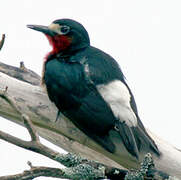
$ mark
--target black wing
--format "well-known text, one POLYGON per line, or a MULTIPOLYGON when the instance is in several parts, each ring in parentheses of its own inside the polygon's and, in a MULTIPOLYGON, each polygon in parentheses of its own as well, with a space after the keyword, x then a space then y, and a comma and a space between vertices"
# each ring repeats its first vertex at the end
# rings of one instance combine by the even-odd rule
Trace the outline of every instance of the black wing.
MULTIPOLYGON (((121 69, 115 60, 111 57, 103 52, 98 51, 100 50, 94 49, 95 50, 98 57, 94 59, 92 56, 90 64, 90 70, 91 68, 91 62, 94 66, 92 68, 91 72, 93 72, 92 78, 95 83, 108 83, 115 80, 120 80, 127 88, 129 92, 130 96, 130 104, 131 108, 136 116, 137 120, 137 126, 135 127, 130 127, 126 125, 128 124, 123 123, 119 123, 120 136, 124 144, 127 149, 132 155, 137 156, 139 151, 142 149, 149 151, 149 149, 148 148, 159 156, 161 154, 160 153, 155 143, 152 139, 148 134, 139 117, 135 100, 133 95, 130 89, 125 80, 125 78, 121 70, 121 69), (97 80, 104 79, 104 81, 102 82, 97 80), (94 67, 102 67, 98 69, 94 67)), ((118 98, 122 95, 120 91, 117 95, 118 98)))
POLYGON ((110 152, 114 152, 115 148, 113 143, 109 139, 108 134, 109 130, 113 128, 115 119, 113 114, 111 110, 100 95, 97 90, 94 84, 90 83, 87 76, 84 71, 85 69, 83 64, 74 62, 75 63, 64 63, 54 59, 46 63, 45 75, 44 77, 47 90, 50 100, 54 102, 58 109, 76 125, 80 129, 86 134, 102 145, 106 149, 110 152))

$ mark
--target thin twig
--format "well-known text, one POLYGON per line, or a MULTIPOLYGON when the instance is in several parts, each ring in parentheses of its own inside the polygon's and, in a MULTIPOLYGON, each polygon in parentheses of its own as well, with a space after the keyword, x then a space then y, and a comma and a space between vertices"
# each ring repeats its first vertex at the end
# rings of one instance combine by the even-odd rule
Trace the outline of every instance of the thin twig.
POLYGON ((0 179, 5 180, 28 180, 33 179, 37 177, 43 176, 46 177, 50 177, 65 178, 65 172, 58 168, 42 167, 33 167, 29 170, 27 170, 22 173, 8 176, 1 176, 0 179))
POLYGON ((4 35, 3 33, 2 38, 0 42, 0 50, 1 50, 4 44, 5 38, 5 33, 4 35))
POLYGON ((24 123, 31 137, 31 141, 39 142, 39 138, 38 134, 33 126, 33 125, 29 118, 26 114, 22 114, 22 118, 24 121, 24 123))
POLYGON ((26 127, 31 137, 31 141, 25 141, 19 138, 13 136, 9 134, 2 131, 0 131, 0 138, 6 141, 23 148, 33 151, 46 156, 54 160, 58 161, 56 157, 61 154, 57 152, 44 145, 40 143, 38 134, 33 126, 32 122, 30 121, 28 116, 22 113, 21 112, 13 98, 8 95, 7 88, 4 90, 0 90, 0 97, 1 97, 10 104, 11 107, 20 115, 23 120, 26 127))

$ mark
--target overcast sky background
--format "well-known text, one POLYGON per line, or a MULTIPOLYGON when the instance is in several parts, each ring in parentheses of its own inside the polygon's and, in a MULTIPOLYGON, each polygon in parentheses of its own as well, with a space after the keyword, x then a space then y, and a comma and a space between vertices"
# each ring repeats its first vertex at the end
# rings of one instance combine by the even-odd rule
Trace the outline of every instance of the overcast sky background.
MULTIPOLYGON (((0 35, 6 33, 6 40, 3 48, 0 54, 0 61, 11 65, 18 66, 20 61, 24 61, 25 65, 39 74, 41 74, 42 64, 44 56, 51 50, 46 37, 39 33, 26 28, 26 24, 32 24, 49 25, 53 20, 63 18, 72 18, 82 23, 89 32, 92 45, 105 51, 115 58, 119 63, 128 81, 136 100, 140 116, 145 126, 156 134, 180 149, 181 147, 181 104, 181 82, 180 84, 181 75, 181 0, 154 0, 150 1, 146 0, 121 0, 117 1, 105 0, 93 0, 89 1, 81 0, 53 0, 49 1, 41 0, 18 0, 14 1, 10 0, 1 0, 0 5, 0 35)), ((27 167, 26 163, 29 159, 35 165, 54 166, 59 167, 58 164, 41 156, 16 147, 0 140, 0 176, 10 174, 22 172, 27 167)), ((23 138, 28 138, 28 133, 20 127, 1 118, 0 121, 0 129, 23 138)), ((43 179, 51 179, 49 178, 37 178, 38 180, 43 179)))

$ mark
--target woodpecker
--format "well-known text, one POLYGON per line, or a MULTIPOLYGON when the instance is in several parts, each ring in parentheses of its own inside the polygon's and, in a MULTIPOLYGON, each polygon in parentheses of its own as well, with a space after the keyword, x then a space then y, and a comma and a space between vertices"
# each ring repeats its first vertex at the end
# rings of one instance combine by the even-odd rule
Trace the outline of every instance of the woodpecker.
POLYGON ((27 25, 28 28, 44 33, 52 47, 52 51, 46 56, 44 64, 44 71, 42 80, 46 87, 49 98, 52 102, 54 102, 59 111, 73 122, 76 126, 78 128, 108 151, 108 152, 113 153, 116 151, 114 142, 110 139, 109 134, 111 130, 115 131, 119 136, 126 149, 131 155, 137 159, 139 159, 139 152, 147 146, 147 152, 151 152, 159 156, 160 154, 156 144, 147 132, 139 117, 134 97, 117 62, 108 54, 90 45, 90 41, 88 33, 84 27, 80 23, 70 19, 59 19, 52 22, 49 26, 35 25, 27 25))

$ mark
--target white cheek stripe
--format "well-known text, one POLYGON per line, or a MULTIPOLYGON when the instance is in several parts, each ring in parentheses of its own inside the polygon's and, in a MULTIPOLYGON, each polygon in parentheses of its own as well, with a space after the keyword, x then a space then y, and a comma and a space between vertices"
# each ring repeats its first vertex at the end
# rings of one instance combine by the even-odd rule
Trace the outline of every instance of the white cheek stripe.
POLYGON ((62 33, 60 29, 62 27, 58 24, 53 23, 49 25, 48 28, 53 31, 61 35, 65 34, 63 33, 62 33))
POLYGON ((109 105, 110 106, 115 117, 119 119, 122 122, 126 121, 124 122, 129 126, 136 126, 137 124, 137 119, 135 114, 132 109, 130 105, 130 99, 131 97, 129 91, 125 85, 119 80, 115 80, 105 85, 98 85, 97 88, 99 92, 104 99, 109 105))
POLYGON ((60 30, 60 25, 58 24, 53 23, 49 25, 48 28, 53 31, 59 34, 61 33, 60 30))

